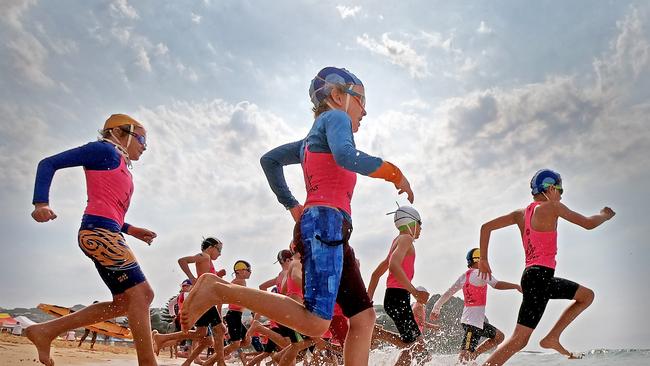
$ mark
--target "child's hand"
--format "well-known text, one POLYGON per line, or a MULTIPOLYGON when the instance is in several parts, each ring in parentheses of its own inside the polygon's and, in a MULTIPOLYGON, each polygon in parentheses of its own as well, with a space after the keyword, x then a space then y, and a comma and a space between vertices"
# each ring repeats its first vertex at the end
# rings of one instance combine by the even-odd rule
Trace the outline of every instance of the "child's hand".
POLYGON ((608 207, 604 207, 600 212, 607 220, 611 219, 616 214, 612 209, 608 207))
POLYGON ((522 289, 520 285, 516 285, 516 288, 515 288, 518 292, 523 293, 522 289))
POLYGON ((440 315, 439 313, 436 313, 432 311, 430 314, 430 320, 433 321, 437 321, 439 319, 440 315))
POLYGON ((424 304, 426 304, 429 298, 430 294, 426 291, 420 290, 416 290, 416 292, 414 295, 415 298, 417 302, 424 304))
POLYGON ((409 182, 406 177, 402 177, 402 179, 399 184, 395 185, 398 190, 398 194, 406 193, 407 194, 407 198, 410 203, 414 203, 414 195, 409 182))
POLYGON ((227 273, 225 269, 222 269, 215 274, 219 277, 224 277, 227 273))
POLYGON ((34 220, 38 222, 45 222, 56 219, 57 215, 54 212, 49 206, 48 204, 40 203, 35 204, 35 208, 31 214, 34 220))
POLYGON ((478 267, 480 276, 484 280, 488 279, 491 280, 491 274, 492 272, 489 264, 487 260, 485 259, 481 259, 480 258, 478 267))
POLYGON ((130 226, 127 233, 128 234, 147 243, 147 244, 151 245, 153 239, 157 237, 156 233, 147 229, 137 227, 133 226, 130 226))
POLYGON ((299 222, 301 218, 304 208, 304 206, 299 204, 289 209, 291 215, 294 220, 294 222, 299 222))

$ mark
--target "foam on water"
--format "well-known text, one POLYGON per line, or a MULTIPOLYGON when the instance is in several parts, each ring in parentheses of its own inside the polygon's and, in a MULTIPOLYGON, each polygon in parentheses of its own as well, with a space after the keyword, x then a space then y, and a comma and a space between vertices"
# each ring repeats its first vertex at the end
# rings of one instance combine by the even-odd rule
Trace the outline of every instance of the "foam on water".
MULTIPOLYGON (((556 353, 528 352, 521 352, 512 357, 506 365, 518 366, 542 364, 546 366, 575 365, 574 366, 607 366, 611 365, 640 366, 645 366, 650 365, 650 350, 626 349, 595 349, 583 353, 585 357, 581 360, 570 360, 556 353)), ((369 365, 376 366, 393 366, 399 356, 399 352, 394 349, 384 349, 371 352, 369 365)), ((431 361, 425 365, 429 366, 450 366, 457 365, 457 355, 435 355, 431 361)), ((482 355, 476 362, 470 365, 480 365, 487 359, 488 355, 482 355)))

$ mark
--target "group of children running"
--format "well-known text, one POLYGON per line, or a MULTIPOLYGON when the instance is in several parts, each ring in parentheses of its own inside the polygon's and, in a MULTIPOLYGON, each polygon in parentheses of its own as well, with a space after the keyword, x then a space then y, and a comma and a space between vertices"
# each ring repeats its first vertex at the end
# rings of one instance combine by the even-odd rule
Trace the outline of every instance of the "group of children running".
MULTIPOLYGON (((162 347, 190 337, 198 344, 189 356, 194 357, 210 345, 216 352, 204 363, 224 365, 224 355, 246 345, 251 334, 258 333, 270 339, 259 358, 272 354, 276 363, 290 365, 301 350, 311 347, 327 351, 323 355, 342 352, 345 365, 367 365, 373 340, 389 342, 402 348, 397 364, 426 363, 430 358, 422 336, 423 329, 437 327, 426 320, 424 305, 429 299, 429 291, 412 283, 416 253, 414 244, 423 229, 420 215, 412 206, 400 206, 393 214, 398 234, 391 244, 386 257, 376 268, 367 289, 360 273, 359 262, 351 245, 352 221, 351 202, 358 174, 388 181, 413 204, 414 196, 408 180, 395 164, 357 150, 353 135, 358 131, 365 114, 365 89, 360 79, 346 69, 327 67, 318 72, 310 84, 309 93, 313 106, 314 122, 306 138, 277 147, 262 156, 260 161, 271 189, 296 222, 290 252, 282 251, 277 255, 283 270, 277 277, 262 284, 258 290, 245 286, 252 267, 244 260, 234 264, 235 280, 228 282, 222 278, 226 273, 216 271, 213 262, 221 253, 224 243, 213 237, 202 240, 200 253, 179 259, 178 263, 193 287, 184 299, 180 313, 180 331, 169 334, 151 333, 149 310, 153 292, 124 237, 124 233, 150 244, 156 236, 155 232, 126 223, 124 219, 134 187, 129 167, 146 149, 146 131, 140 122, 124 114, 112 115, 104 124, 100 140, 44 159, 39 163, 34 192, 32 217, 39 222, 54 220, 56 215, 49 205, 49 189, 55 172, 64 167, 83 166, 86 177, 88 200, 78 235, 79 247, 92 261, 113 295, 112 301, 96 303, 67 316, 29 327, 26 335, 36 346, 40 362, 51 366, 50 345, 55 337, 65 331, 127 314, 134 339, 139 365, 157 365, 155 353, 162 347), (394 334, 374 325, 376 318, 372 300, 379 278, 388 271, 384 307, 400 333, 394 334), (283 166, 301 163, 307 196, 302 205, 294 198, 285 180, 283 166), (256 315, 247 332, 241 321, 243 309, 248 309, 256 315), (261 315, 274 322, 270 329, 261 325, 261 315), (229 304, 224 326, 220 310, 223 304, 229 304), (223 336, 228 331, 231 343, 224 348, 223 336), (265 291, 274 284, 279 293, 265 291), (409 303, 412 294, 417 304, 409 303)), ((467 361, 502 342, 505 335, 484 320, 487 285, 500 289, 518 289, 523 295, 515 332, 486 360, 485 365, 501 365, 525 346, 542 315, 549 299, 574 299, 540 345, 570 357, 576 357, 562 346, 559 340, 562 332, 593 300, 593 291, 574 282, 554 276, 558 217, 591 230, 615 215, 607 206, 597 215, 586 217, 569 209, 560 202, 563 189, 560 174, 543 168, 531 180, 533 204, 490 221, 480 228, 480 248, 473 248, 467 255, 468 268, 434 306, 430 319, 437 319, 443 304, 461 288, 466 302, 461 321, 465 330, 460 360, 467 361), (488 261, 489 238, 492 231, 516 224, 520 231, 526 256, 526 266, 519 285, 495 280, 488 261), (488 339, 478 346, 481 336, 488 339)))

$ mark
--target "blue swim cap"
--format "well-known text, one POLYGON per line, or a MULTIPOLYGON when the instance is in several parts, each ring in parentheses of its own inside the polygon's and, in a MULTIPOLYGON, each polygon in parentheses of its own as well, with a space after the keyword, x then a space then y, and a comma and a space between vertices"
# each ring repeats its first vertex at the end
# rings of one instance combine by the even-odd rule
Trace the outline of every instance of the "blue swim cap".
POLYGON ((552 170, 548 169, 542 169, 537 171, 531 180, 530 184, 531 188, 531 193, 534 195, 539 194, 546 191, 550 186, 554 186, 561 190, 562 188, 562 180, 560 174, 552 170))
POLYGON ((334 85, 359 85, 363 86, 363 84, 359 78, 349 71, 343 68, 330 67, 326 67, 319 71, 315 78, 311 81, 309 91, 310 98, 314 106, 318 107, 322 101, 326 99, 329 96, 334 85))

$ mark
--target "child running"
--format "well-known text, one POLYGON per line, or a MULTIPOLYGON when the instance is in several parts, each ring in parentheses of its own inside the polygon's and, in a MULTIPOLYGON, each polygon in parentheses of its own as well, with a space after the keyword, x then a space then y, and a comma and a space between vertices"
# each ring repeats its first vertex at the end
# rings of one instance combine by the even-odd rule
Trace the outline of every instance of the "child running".
MULTIPOLYGON (((227 357, 233 352, 237 350, 243 345, 242 341, 247 331, 242 322, 242 317, 244 308, 235 304, 229 304, 229 308, 224 318, 228 331, 230 344, 223 349, 223 357, 227 357)), ((246 280, 249 279, 252 271, 251 266, 247 261, 239 260, 234 263, 233 270, 236 278, 230 283, 237 285, 246 287, 246 280)), ((203 364, 205 366, 211 366, 218 360, 219 354, 215 352, 215 355, 207 359, 203 364)))
POLYGON ((409 201, 413 202, 413 193, 407 179, 395 165, 356 149, 353 134, 358 131, 362 118, 366 115, 364 86, 356 76, 345 69, 325 67, 312 80, 309 93, 312 101, 315 120, 310 131, 305 139, 276 148, 263 156, 261 162, 270 185, 278 199, 301 225, 305 290, 304 306, 290 298, 231 285, 213 276, 205 276, 200 279, 186 302, 187 314, 182 322, 186 328, 207 308, 218 302, 237 303, 309 336, 319 337, 328 329, 336 301, 350 321, 349 333, 345 345, 345 365, 367 365, 375 314, 356 263, 354 253, 348 242, 352 228, 350 205, 358 173, 392 182, 400 193, 407 193, 409 201), (304 208, 293 197, 284 179, 283 165, 302 163, 307 196, 304 208))
POLYGON ((36 175, 33 202, 35 209, 31 215, 38 222, 45 222, 56 219, 56 215, 49 205, 49 191, 55 172, 60 169, 79 166, 84 166, 88 198, 78 235, 79 247, 94 263, 100 276, 111 292, 113 299, 109 302, 100 302, 63 317, 31 326, 26 329, 26 335, 37 348, 39 361, 48 366, 55 364, 50 355, 51 341, 61 333, 127 314, 133 335, 139 365, 157 365, 152 346, 149 308, 154 294, 130 248, 123 237, 124 233, 150 244, 157 235, 149 230, 130 225, 124 221, 134 188, 131 173, 128 168, 132 161, 137 161, 146 149, 146 130, 139 122, 125 114, 114 114, 107 119, 103 127, 100 140, 44 159, 39 163, 36 175))
POLYGON ((532 333, 538 324, 544 312, 549 299, 561 299, 576 300, 563 313, 551 330, 539 343, 542 348, 553 349, 570 358, 577 358, 560 344, 560 335, 573 320, 592 303, 594 296, 593 291, 577 283, 555 276, 557 245, 557 221, 561 218, 589 230, 597 227, 614 216, 615 212, 610 207, 604 207, 599 214, 587 217, 571 210, 560 202, 563 192, 561 175, 556 172, 548 169, 542 169, 535 173, 530 183, 533 202, 524 209, 520 209, 490 221, 481 226, 480 243, 481 258, 479 262, 479 269, 484 279, 491 277, 491 270, 488 260, 489 241, 491 232, 512 225, 517 225, 520 231, 525 252, 526 266, 521 279, 523 298, 518 317, 517 324, 512 336, 497 349, 483 365, 495 366, 504 364, 511 356, 526 346, 532 333))
MULTIPOLYGON (((157 354, 159 350, 167 345, 172 344, 180 340, 189 339, 193 341, 199 341, 199 346, 194 349, 183 364, 185 366, 191 365, 192 361, 200 355, 204 348, 208 347, 211 342, 208 332, 208 328, 211 328, 212 336, 215 350, 216 362, 221 366, 225 365, 223 358, 223 342, 225 331, 220 314, 221 304, 209 307, 195 322, 196 330, 187 332, 178 332, 166 334, 160 334, 156 331, 153 332, 153 336, 154 348, 157 354)), ((215 275, 224 275, 223 270, 218 273, 215 269, 213 262, 220 256, 223 248, 223 244, 220 240, 213 237, 208 237, 201 242, 201 252, 195 255, 183 257, 178 260, 178 264, 191 282, 196 283, 198 277, 204 274, 209 273, 215 275), (195 265, 196 277, 189 267, 193 262, 195 265)), ((187 299, 183 302, 183 310, 181 313, 181 320, 185 310, 187 299)))
POLYGON ((432 320, 437 320, 440 315, 441 308, 455 293, 462 289, 464 298, 464 306, 461 318, 461 324, 465 332, 463 339, 459 356, 459 362, 464 363, 473 360, 479 355, 495 347, 504 340, 504 334, 485 320, 485 309, 487 298, 487 285, 499 290, 517 289, 521 292, 520 286, 516 284, 497 280, 494 276, 487 280, 480 277, 478 269, 478 264, 481 256, 479 248, 472 248, 466 256, 468 270, 460 276, 450 288, 435 303, 430 315, 432 320), (487 339, 477 348, 478 343, 481 338, 487 339))
MULTIPOLYGON (((418 344, 412 349, 418 353, 426 353, 421 334, 410 304, 410 296, 413 295, 417 302, 424 304, 428 301, 429 293, 418 289, 411 283, 415 272, 414 264, 416 255, 414 241, 420 237, 422 223, 419 213, 411 206, 400 206, 394 213, 394 223, 399 232, 398 236, 393 240, 388 255, 378 266, 372 274, 368 290, 368 296, 372 299, 379 280, 385 272, 389 270, 384 301, 384 308, 388 316, 392 319, 400 334, 400 342, 395 342, 392 337, 387 338, 379 336, 380 339, 393 343, 401 348, 407 347, 418 340, 418 344)), ((411 365, 411 350, 404 350, 395 365, 411 365)))

